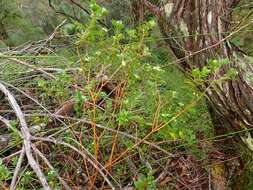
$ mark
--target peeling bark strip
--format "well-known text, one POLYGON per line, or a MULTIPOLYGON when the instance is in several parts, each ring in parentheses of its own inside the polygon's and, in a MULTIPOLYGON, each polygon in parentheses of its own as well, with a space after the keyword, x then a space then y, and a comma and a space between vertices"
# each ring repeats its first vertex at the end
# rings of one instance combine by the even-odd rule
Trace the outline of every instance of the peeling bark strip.
MULTIPOLYGON (((243 131, 253 127, 253 65, 249 63, 246 55, 239 51, 237 47, 229 43, 228 37, 233 29, 229 22, 232 21, 232 10, 241 0, 164 0, 162 7, 156 7, 146 0, 144 2, 149 10, 158 16, 158 21, 161 31, 174 54, 180 60, 179 65, 185 74, 190 77, 192 72, 196 68, 200 70, 207 66, 213 60, 221 61, 227 58, 228 64, 224 65, 215 72, 210 74, 205 78, 203 84, 196 84, 202 92, 206 92, 206 96, 210 105, 210 111, 214 124, 215 132, 218 135, 233 131, 243 131), (221 80, 232 67, 236 71, 234 79, 225 79, 221 80), (209 90, 205 90, 210 86, 209 90)), ((239 134, 243 142, 253 151, 253 140, 250 132, 244 132, 239 134)), ((230 142, 227 147, 232 147, 230 142)), ((222 187, 217 189, 223 189, 222 187)))

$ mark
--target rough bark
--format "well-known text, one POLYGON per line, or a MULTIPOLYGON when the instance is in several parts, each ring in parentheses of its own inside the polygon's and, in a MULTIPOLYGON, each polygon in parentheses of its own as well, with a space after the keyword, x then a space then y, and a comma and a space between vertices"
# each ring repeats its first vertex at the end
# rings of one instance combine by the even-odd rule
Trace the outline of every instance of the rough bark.
MULTIPOLYGON (((215 131, 218 136, 227 132, 234 132, 252 128, 253 124, 253 65, 249 63, 248 57, 236 47, 229 42, 229 36, 235 33, 240 27, 244 27, 242 22, 240 26, 231 26, 233 8, 238 4, 240 0, 171 0, 163 1, 163 6, 157 7, 146 0, 144 1, 147 7, 158 17, 158 21, 161 31, 174 54, 179 59, 178 63, 183 72, 190 77, 193 69, 197 69, 201 70, 209 64, 211 60, 215 60, 219 61, 227 59, 229 63, 223 66, 215 72, 208 75, 201 84, 196 84, 200 91, 204 92, 209 103, 210 111, 214 124, 215 131), (236 71, 235 77, 225 79, 224 77, 232 68, 236 71)), ((239 134, 237 139, 234 139, 233 146, 233 151, 239 148, 236 144, 245 144, 249 149, 253 151, 253 140, 250 133, 246 131, 239 134)), ((218 188, 214 185, 215 189, 225 189, 229 186, 233 186, 231 182, 227 181, 223 186, 218 188)), ((222 142, 227 147, 231 150, 231 142, 222 142)))

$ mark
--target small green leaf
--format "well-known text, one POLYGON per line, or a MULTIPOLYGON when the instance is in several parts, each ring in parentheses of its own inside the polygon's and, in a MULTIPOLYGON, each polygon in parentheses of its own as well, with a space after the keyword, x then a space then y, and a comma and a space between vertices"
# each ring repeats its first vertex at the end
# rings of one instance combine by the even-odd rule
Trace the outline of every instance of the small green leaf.
POLYGON ((236 77, 238 73, 238 71, 234 68, 230 68, 227 73, 226 76, 229 78, 227 79, 231 79, 231 80, 236 78, 236 77))

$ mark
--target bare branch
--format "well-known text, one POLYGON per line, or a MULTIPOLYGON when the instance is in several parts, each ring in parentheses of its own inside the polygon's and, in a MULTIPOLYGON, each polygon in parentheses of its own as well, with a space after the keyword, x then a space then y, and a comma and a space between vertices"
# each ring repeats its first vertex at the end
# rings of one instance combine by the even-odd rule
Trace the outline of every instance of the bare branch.
POLYGON ((73 0, 69 0, 70 2, 77 6, 87 14, 90 15, 90 12, 84 7, 80 4, 73 0))
POLYGON ((15 169, 14 174, 12 178, 10 189, 11 190, 15 190, 16 188, 16 184, 19 172, 21 168, 22 164, 26 151, 25 152, 25 147, 23 146, 19 157, 18 162, 15 169))
POLYGON ((46 179, 38 164, 33 157, 31 151, 31 135, 25 119, 24 115, 21 110, 19 106, 14 97, 2 83, 0 83, 0 91, 2 91, 5 95, 14 111, 15 111, 16 115, 20 122, 22 135, 23 137, 23 141, 27 159, 28 159, 28 162, 31 167, 36 174, 40 181, 42 185, 45 190, 51 190, 51 189, 48 184, 46 179))
POLYGON ((23 61, 19 60, 15 58, 7 58, 12 61, 13 61, 18 64, 23 65, 27 67, 40 72, 44 74, 52 79, 53 79, 57 78, 53 75, 47 72, 42 69, 27 63, 23 61))
MULTIPOLYGON (((83 20, 77 17, 71 15, 65 12, 57 10, 52 3, 52 0, 48 0, 48 3, 50 7, 51 8, 57 13, 62 15, 66 17, 68 17, 79 22, 80 23, 84 23, 83 20)), ((88 15, 89 19, 91 17, 90 14, 91 14, 89 10, 84 7, 79 3, 73 0, 68 0, 69 2, 70 3, 78 7, 79 8, 88 15)), ((107 26, 107 24, 100 20, 98 20, 98 23, 103 26, 107 28, 109 28, 109 26, 107 26)))
POLYGON ((4 163, 9 162, 11 158, 20 154, 21 152, 21 150, 20 150, 16 152, 3 158, 2 159, 2 160, 4 163))
POLYGON ((68 18, 70 18, 81 23, 83 23, 83 21, 82 20, 78 18, 68 14, 64 12, 60 11, 57 10, 52 3, 52 1, 50 0, 48 0, 49 7, 51 8, 56 12, 54 13, 60 14, 68 18))

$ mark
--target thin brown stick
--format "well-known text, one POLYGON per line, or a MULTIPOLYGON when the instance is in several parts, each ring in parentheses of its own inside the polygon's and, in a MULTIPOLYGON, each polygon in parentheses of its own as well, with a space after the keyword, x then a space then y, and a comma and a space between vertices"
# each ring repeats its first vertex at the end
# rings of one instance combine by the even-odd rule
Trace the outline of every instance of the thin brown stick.
POLYGON ((3 163, 5 163, 9 162, 11 158, 20 154, 21 152, 21 150, 20 150, 16 152, 3 158, 2 159, 3 163))

